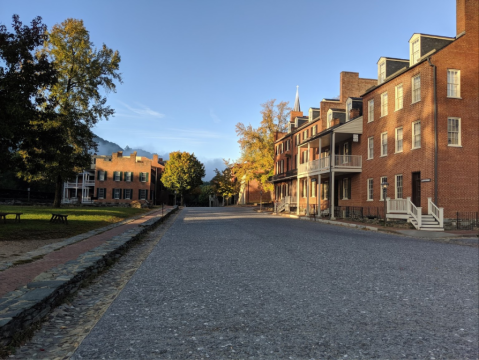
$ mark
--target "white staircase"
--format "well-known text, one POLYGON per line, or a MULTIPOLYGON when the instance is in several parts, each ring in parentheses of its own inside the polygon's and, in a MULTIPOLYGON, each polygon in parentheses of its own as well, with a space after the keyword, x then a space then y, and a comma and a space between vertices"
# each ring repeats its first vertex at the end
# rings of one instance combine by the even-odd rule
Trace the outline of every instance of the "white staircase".
POLYGON ((422 214, 422 207, 416 207, 412 202, 410 196, 406 199, 398 199, 392 200, 387 197, 387 218, 400 218, 407 219, 416 229, 426 231, 444 231, 443 208, 439 208, 433 203, 431 198, 428 198, 428 214, 422 214))

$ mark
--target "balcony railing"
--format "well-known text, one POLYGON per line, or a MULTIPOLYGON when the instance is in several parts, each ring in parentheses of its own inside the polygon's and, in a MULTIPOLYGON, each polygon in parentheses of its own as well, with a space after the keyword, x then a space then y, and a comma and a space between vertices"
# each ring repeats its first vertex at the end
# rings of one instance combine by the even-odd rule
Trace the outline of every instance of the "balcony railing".
POLYGON ((65 185, 68 188, 80 188, 83 186, 95 186, 95 181, 93 180, 88 180, 84 182, 82 181, 77 182, 79 183, 73 182, 66 182, 65 185))
POLYGON ((329 157, 325 157, 318 159, 304 163, 299 165, 299 173, 302 173, 310 171, 324 171, 329 170, 330 164, 330 162, 329 157))
POLYGON ((362 156, 360 155, 335 155, 335 160, 334 167, 337 168, 362 168, 362 156))
POLYGON ((292 176, 296 176, 297 174, 298 169, 294 169, 286 172, 274 175, 271 180, 274 181, 283 179, 288 178, 292 176))

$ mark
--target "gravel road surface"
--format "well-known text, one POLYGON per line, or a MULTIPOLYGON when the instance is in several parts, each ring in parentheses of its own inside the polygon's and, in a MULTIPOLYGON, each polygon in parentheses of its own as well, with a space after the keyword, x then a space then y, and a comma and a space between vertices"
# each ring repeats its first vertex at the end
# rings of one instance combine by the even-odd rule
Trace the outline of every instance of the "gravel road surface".
POLYGON ((250 208, 184 208, 177 219, 73 355, 72 359, 146 359, 150 358, 171 359, 394 359, 476 359, 478 355, 478 248, 446 244, 399 236, 276 217, 255 213, 250 208))

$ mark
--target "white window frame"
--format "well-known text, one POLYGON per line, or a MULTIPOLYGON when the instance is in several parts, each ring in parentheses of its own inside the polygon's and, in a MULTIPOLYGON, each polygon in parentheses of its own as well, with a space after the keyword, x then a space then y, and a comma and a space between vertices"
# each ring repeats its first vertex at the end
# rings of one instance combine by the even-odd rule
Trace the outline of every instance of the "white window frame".
POLYGON ((98 188, 98 199, 105 199, 105 194, 106 192, 104 188, 98 188))
POLYGON ((316 134, 316 125, 312 127, 312 136, 315 136, 316 134))
POLYGON ((387 176, 383 176, 381 177, 380 178, 380 201, 384 201, 383 193, 383 189, 381 184, 384 184, 382 183, 387 182, 387 176))
POLYGON ((448 117, 447 122, 447 134, 448 146, 451 147, 462 147, 462 139, 461 132, 462 134, 461 127, 461 118, 455 117, 448 117), (457 142, 458 143, 454 144, 450 143, 450 132, 450 128, 449 124, 451 120, 457 121, 458 123, 457 142))
POLYGON ((419 120, 412 123, 412 127, 411 131, 412 135, 412 144, 411 142, 412 148, 410 149, 417 149, 421 148, 421 121, 419 120), (419 132, 417 135, 416 131, 417 130, 416 125, 419 124, 419 132), (419 140, 419 144, 417 147, 416 142, 417 137, 418 136, 419 140))
POLYGON ((348 178, 343 178, 342 184, 343 190, 342 192, 343 194, 342 200, 349 200, 350 198, 348 193, 349 191, 349 183, 350 179, 348 178))
POLYGON ((316 197, 316 189, 317 183, 316 179, 311 179, 311 197, 314 198, 316 197))
POLYGON ((398 174, 396 175, 395 176, 395 199, 403 199, 404 194, 403 193, 403 187, 404 183, 403 180, 403 176, 402 174, 398 174), (400 182, 400 186, 398 186, 399 182, 399 178, 401 180, 400 182), (400 192, 399 190, 400 188, 400 192), (400 198, 399 196, 400 194, 400 198))
POLYGON ((352 99, 350 98, 349 97, 346 103, 346 122, 349 122, 350 120, 350 112, 352 108, 352 99))
POLYGON ((381 132, 381 157, 387 156, 387 147, 388 143, 387 132, 383 132, 382 134, 381 132), (385 139, 386 141, 384 143, 384 136, 385 134, 385 139), (384 148, 385 146, 385 150, 384 148))
POLYGON ((447 72, 447 97, 450 98, 454 98, 461 99, 461 77, 460 70, 456 69, 448 69, 447 72), (450 74, 454 73, 452 72, 457 72, 457 83, 450 82, 451 78, 450 74))
POLYGON ((140 189, 139 200, 147 200, 147 196, 146 191, 148 190, 144 189, 140 189))
POLYGON ((403 127, 399 127, 395 129, 395 153, 402 153, 404 148, 404 134, 403 127), (398 135, 399 129, 401 132, 401 147, 399 150, 399 142, 398 135))
POLYGON ((139 176, 140 182, 146 182, 146 174, 148 173, 144 172, 140 172, 140 175, 139 176))
POLYGON ((99 171, 98 174, 98 180, 101 181, 105 181, 105 171, 99 171))
POLYGON ((395 87, 395 111, 397 111, 403 109, 403 84, 401 83, 395 87))
POLYGON ((125 174, 125 182, 131 182, 132 180, 132 172, 127 172, 123 173, 125 174))
POLYGON ((410 66, 412 66, 419 62, 421 55, 420 48, 421 50, 421 36, 417 35, 410 39, 410 66), (417 54, 414 50, 414 46, 417 42, 417 54))
POLYGON ((372 99, 368 101, 368 123, 374 121, 374 99, 372 99))
POLYGON ((115 188, 114 190, 113 188, 113 199, 117 200, 121 199, 121 189, 119 189, 115 188))
POLYGON ((124 189, 124 199, 128 199, 131 200, 132 198, 132 189, 124 189))
POLYGON ((302 180, 302 198, 306 198, 307 196, 307 178, 306 178, 302 180))
POLYGON ((322 195, 322 200, 329 200, 329 183, 327 182, 325 182, 321 184, 323 188, 322 195))
POLYGON ((368 178, 367 181, 367 201, 373 201, 373 184, 374 186, 373 180, 372 178, 368 178))
POLYGON ((385 81, 386 77, 386 61, 384 60, 378 64, 378 84, 382 84, 385 81))
POLYGON ((114 171, 113 176, 113 180, 116 181, 120 181, 121 179, 121 172, 117 171, 114 171))
POLYGON ((387 91, 381 94, 381 117, 384 117, 388 115, 388 93, 387 91))
POLYGON ((419 74, 411 78, 412 83, 411 86, 412 105, 413 104, 414 104, 421 101, 421 78, 420 74, 419 74), (419 80, 416 82, 417 78, 419 80))
POLYGON ((374 157, 374 137, 369 137, 368 140, 368 155, 367 160, 373 159, 374 157))

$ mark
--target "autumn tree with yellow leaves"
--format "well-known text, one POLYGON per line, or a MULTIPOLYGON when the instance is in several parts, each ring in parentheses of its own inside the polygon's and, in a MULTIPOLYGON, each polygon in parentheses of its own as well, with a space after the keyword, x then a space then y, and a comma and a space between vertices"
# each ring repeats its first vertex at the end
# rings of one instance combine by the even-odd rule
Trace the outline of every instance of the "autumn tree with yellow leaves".
POLYGON ((275 132, 285 132, 289 116, 291 110, 288 106, 288 102, 280 102, 276 105, 276 100, 272 99, 261 105, 262 109, 260 112, 262 116, 262 120, 258 128, 254 128, 251 124, 247 125, 239 122, 236 126, 236 132, 239 138, 238 143, 240 144, 241 156, 232 166, 235 176, 242 181, 249 181, 255 179, 261 182, 264 191, 273 191, 273 185, 268 180, 274 173, 274 150, 275 132))

